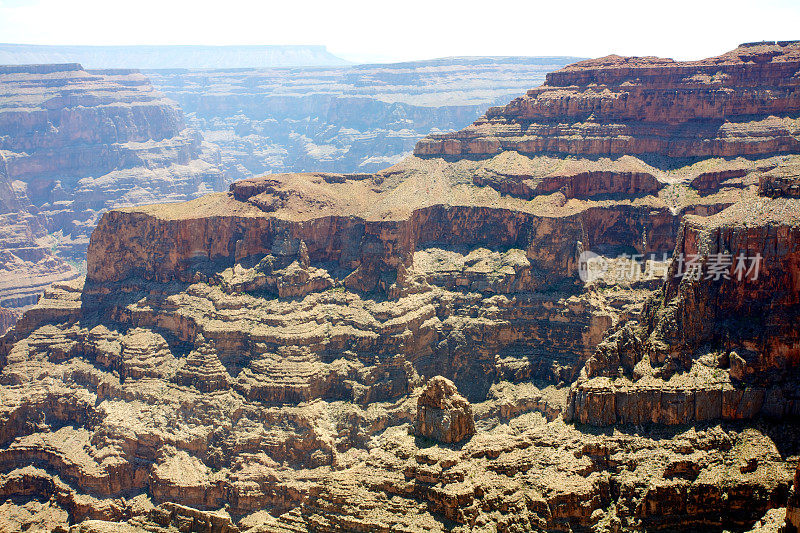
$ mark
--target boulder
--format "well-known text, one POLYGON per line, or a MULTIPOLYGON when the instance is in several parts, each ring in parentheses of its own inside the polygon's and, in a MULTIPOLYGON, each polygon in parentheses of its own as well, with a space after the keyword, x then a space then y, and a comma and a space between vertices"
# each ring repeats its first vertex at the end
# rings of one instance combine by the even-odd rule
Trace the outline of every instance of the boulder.
POLYGON ((463 441, 475 434, 475 427, 471 403, 460 395, 454 383, 448 379, 441 376, 436 376, 428 382, 418 400, 414 434, 444 443, 455 443, 463 441))

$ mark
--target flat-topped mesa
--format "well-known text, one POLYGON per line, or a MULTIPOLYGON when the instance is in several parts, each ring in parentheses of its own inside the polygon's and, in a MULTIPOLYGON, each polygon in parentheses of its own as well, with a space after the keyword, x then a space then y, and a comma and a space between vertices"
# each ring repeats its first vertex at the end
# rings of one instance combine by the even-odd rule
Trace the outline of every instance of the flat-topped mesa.
MULTIPOLYGON (((268 268, 258 265, 259 275, 285 277, 288 273, 278 274, 295 260, 308 274, 300 277, 323 288, 330 286, 308 262, 346 273, 345 286, 358 290, 389 289, 404 268, 412 265, 414 252, 430 243, 447 246, 487 246, 523 249, 530 264, 539 274, 528 279, 529 289, 570 276, 575 270, 577 241, 615 238, 602 232, 619 231, 610 224, 584 229, 598 213, 587 211, 560 218, 539 216, 533 213, 486 205, 448 205, 443 202, 410 202, 389 215, 380 216, 373 210, 344 199, 358 200, 358 191, 374 187, 380 176, 309 174, 271 176, 232 184, 230 193, 213 194, 185 204, 132 208, 105 213, 91 239, 87 260, 88 279, 93 285, 120 281, 133 277, 154 281, 193 280, 198 272, 210 275, 237 264, 274 258, 268 268)), ((361 200, 373 201, 378 209, 392 198, 389 194, 374 194, 361 200)), ((244 287, 259 285, 256 279, 236 278, 227 285, 244 287)), ((641 227, 631 234, 616 237, 626 241, 640 237, 641 227)), ((263 286, 276 284, 265 279, 263 286)))
POLYGON ((490 155, 509 150, 525 153, 550 152, 575 155, 654 154, 673 157, 720 157, 797 152, 800 148, 798 113, 800 109, 800 41, 750 43, 720 56, 699 61, 681 62, 661 58, 610 56, 576 63, 548 75, 546 83, 503 107, 490 108, 486 115, 464 130, 450 134, 434 135, 419 142, 413 153, 422 156, 490 155))
POLYGON ((712 217, 686 217, 676 245, 676 258, 700 258, 704 270, 701 279, 677 275, 685 266, 676 261, 663 289, 662 301, 651 312, 652 328, 649 341, 653 355, 651 359, 660 363, 674 359, 679 367, 690 368, 695 350, 707 343, 738 353, 749 360, 731 360, 731 373, 741 380, 751 378, 758 382, 771 381, 795 370, 800 360, 800 331, 796 329, 797 309, 800 304, 800 219, 797 198, 786 195, 782 197, 742 201, 712 217))
MULTIPOLYGON (((228 194, 216 193, 185 204, 157 205, 113 211, 104 215, 90 241, 87 264, 89 284, 117 282, 133 277, 152 281, 193 280, 198 271, 207 276, 240 263, 256 263, 272 255, 268 271, 238 275, 226 281, 228 287, 270 288, 281 294, 301 294, 300 280, 322 289, 331 285, 325 273, 313 269, 322 265, 348 277, 344 285, 366 291, 391 288, 400 268, 412 267, 414 252, 429 245, 521 249, 525 255, 527 274, 513 282, 517 290, 534 290, 574 276, 579 245, 589 250, 605 246, 636 250, 640 253, 666 253, 672 249, 680 218, 657 194, 664 184, 625 161, 608 164, 626 171, 591 170, 593 165, 565 168, 545 178, 531 176, 515 183, 516 176, 509 176, 508 183, 529 187, 532 196, 546 197, 539 203, 521 201, 516 195, 497 197, 504 178, 493 170, 475 166, 472 183, 463 183, 464 168, 449 165, 436 169, 423 159, 413 157, 379 174, 341 174, 319 173, 270 175, 233 183, 228 194), (286 270, 294 261, 302 243, 313 266, 304 272, 286 270), (625 191, 624 182, 629 190, 612 197, 597 194, 613 187, 625 191), (565 195, 576 200, 565 205, 565 195)), ((676 212, 717 212, 719 199, 707 205, 686 205, 676 212)))

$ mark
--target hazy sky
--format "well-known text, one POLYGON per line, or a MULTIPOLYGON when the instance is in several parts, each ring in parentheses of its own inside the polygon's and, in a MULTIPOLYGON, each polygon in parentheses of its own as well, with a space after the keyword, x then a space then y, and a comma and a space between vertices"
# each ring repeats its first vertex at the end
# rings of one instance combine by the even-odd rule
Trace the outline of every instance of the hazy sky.
POLYGON ((0 43, 49 44, 324 44, 334 54, 354 61, 419 59, 457 55, 551 55, 600 56, 612 53, 627 55, 657 55, 682 59, 696 59, 721 53, 745 41, 800 39, 800 0, 721 1, 683 0, 657 2, 652 0, 554 1, 461 0, 457 2, 433 0, 382 1, 290 0, 277 1, 201 0, 0 0, 0 43))

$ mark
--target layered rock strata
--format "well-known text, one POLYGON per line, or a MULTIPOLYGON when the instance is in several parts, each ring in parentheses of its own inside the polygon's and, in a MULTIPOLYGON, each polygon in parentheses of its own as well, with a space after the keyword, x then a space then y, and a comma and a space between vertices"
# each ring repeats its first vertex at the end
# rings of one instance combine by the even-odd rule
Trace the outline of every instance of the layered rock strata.
POLYGON ((797 389, 797 370, 800 354, 798 298, 800 294, 800 220, 797 215, 800 204, 788 188, 778 197, 776 188, 764 190, 763 183, 771 177, 765 174, 760 190, 768 195, 745 199, 710 217, 686 216, 678 236, 674 261, 664 286, 649 302, 642 325, 611 336, 586 367, 585 378, 571 393, 568 415, 586 423, 605 425, 619 423, 654 423, 675 424, 716 419, 741 420, 763 414, 776 418, 800 416, 800 400, 797 389), (678 275, 678 269, 689 270, 689 261, 697 265, 697 275, 678 275))
MULTIPOLYGON (((788 152, 685 159, 620 155, 529 153, 507 145, 494 155, 416 155, 376 174, 286 174, 253 178, 187 203, 126 208, 107 212, 91 237, 86 280, 56 284, 0 341, 0 503, 11 531, 45 523, 87 532, 181 530, 304 531, 671 531, 764 529, 795 506, 791 491, 799 452, 796 427, 797 203, 790 180, 799 155, 788 152), (757 279, 708 278, 712 255, 760 252, 763 268, 757 279), (681 254, 699 257, 700 277, 677 277, 681 254), (588 282, 580 278, 587 251, 603 268, 588 282)), ((763 84, 777 99, 749 100, 745 85, 726 85, 726 99, 748 103, 749 122, 755 125, 791 103, 792 58, 800 44, 743 46, 717 61, 723 73, 739 72, 759 92, 763 84), (758 67, 763 83, 747 74, 758 67)), ((661 101, 681 92, 655 91, 652 104, 680 122, 697 113, 694 100, 661 101)), ((615 62, 579 64, 564 71, 572 80, 617 78, 615 62)), ((630 58, 654 79, 675 76, 674 61, 630 58)), ((614 92, 606 91, 600 110, 618 105, 614 92)))
POLYGON ((795 75, 800 59, 797 41, 747 44, 718 57, 689 62, 678 62, 668 59, 611 56, 580 62, 548 75, 544 85, 502 107, 491 108, 484 117, 465 130, 452 134, 434 135, 420 142, 415 149, 416 155, 492 155, 508 149, 526 153, 553 152, 568 154, 657 154, 672 157, 729 157, 798 152, 799 147, 796 112, 800 91, 795 75))
MULTIPOLYGON (((28 197, 25 185, 20 181, 11 180, 7 172, 5 156, 0 152, 0 306, 21 310, 36 303, 39 293, 51 283, 80 277, 79 271, 63 259, 55 256, 52 252, 52 247, 57 240, 48 234, 46 217, 39 213, 28 197)), ((11 321, 7 326, 11 327, 15 321, 11 321)), ((7 320, 12 315, 5 315, 7 320)))
POLYGON ((374 172, 396 162, 412 151, 416 142, 429 133, 443 132, 464 127, 484 112, 487 106, 505 102, 542 82, 546 73, 578 59, 568 57, 470 57, 388 64, 362 65, 332 68, 180 70, 160 70, 146 72, 157 88, 181 104, 190 125, 220 147, 222 166, 230 179, 243 179, 269 172, 327 171, 332 172, 374 172))
POLYGON ((220 188, 223 176, 214 164, 214 153, 193 130, 186 127, 181 111, 153 88, 145 77, 136 71, 89 72, 74 64, 0 67, 0 81, 3 91, 0 101, 0 214, 4 228, 0 235, 0 306, 24 308, 36 302, 39 293, 50 283, 74 278, 79 275, 90 233, 102 212, 110 208, 160 201, 183 201, 220 188))

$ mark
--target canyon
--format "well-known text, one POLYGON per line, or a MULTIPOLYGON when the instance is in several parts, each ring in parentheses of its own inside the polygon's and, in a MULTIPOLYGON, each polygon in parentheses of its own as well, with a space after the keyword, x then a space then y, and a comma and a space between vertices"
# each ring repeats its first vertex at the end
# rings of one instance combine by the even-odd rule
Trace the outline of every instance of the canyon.
POLYGON ((23 309, 35 303, 42 290, 52 283, 79 277, 90 235, 101 213, 110 208, 159 201, 185 201, 223 187, 223 176, 216 163, 219 156, 216 148, 204 142, 198 133, 186 126, 181 110, 154 89, 145 76, 136 71, 120 70, 91 73, 77 64, 0 66, 0 192, 0 216, 2 220, 0 283, 0 306, 23 309))
POLYGON ((196 70, 89 70, 75 63, 0 67, 0 81, 4 92, 0 106, 0 215, 4 223, 1 235, 0 306, 9 308, 8 319, 0 322, 0 332, 8 329, 18 313, 30 307, 50 283, 76 278, 84 272, 88 236, 105 210, 116 207, 191 199, 207 192, 223 190, 232 180, 268 171, 377 169, 411 151, 415 142, 430 132, 459 128, 474 119, 484 107, 541 82, 550 65, 564 66, 570 58, 459 58, 395 65, 347 66, 312 55, 325 51, 300 47, 131 47, 46 47, 27 45, 0 45, 0 62, 81 60, 92 66, 192 67, 196 70), (321 67, 297 68, 302 57, 321 67), (280 66, 284 68, 234 68, 241 66, 280 66), (185 62, 159 64, 159 58, 185 62), (207 69, 226 64, 229 70, 207 69), (182 110, 167 98, 179 100, 182 110))
POLYGON ((464 531, 789 531, 798 524, 798 360, 800 356, 800 155, 796 120, 800 111, 800 42, 747 43, 716 58, 692 62, 614 56, 575 63, 547 75, 544 84, 454 133, 433 134, 419 141, 411 154, 385 169, 346 174, 332 170, 252 176, 183 203, 125 206, 103 213, 88 243, 86 275, 54 282, 0 342, 0 529, 95 533, 110 531, 464 531), (585 278, 587 256, 602 266, 597 276, 585 278), (737 257, 748 258, 746 273, 738 275, 737 257))
POLYGON ((186 70, 149 70, 145 72, 159 90, 180 104, 186 114, 188 123, 221 149, 223 168, 232 181, 266 173, 316 171, 339 172, 375 172, 397 162, 412 151, 416 142, 428 134, 460 129, 480 116, 488 106, 504 102, 543 82, 547 72, 560 68, 579 59, 567 57, 458 57, 404 63, 306 68, 186 70))

